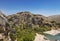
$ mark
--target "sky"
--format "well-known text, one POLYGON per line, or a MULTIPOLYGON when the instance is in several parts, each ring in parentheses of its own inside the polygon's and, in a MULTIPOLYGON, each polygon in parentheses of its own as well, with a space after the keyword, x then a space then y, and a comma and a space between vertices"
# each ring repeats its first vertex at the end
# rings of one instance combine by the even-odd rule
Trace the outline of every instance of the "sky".
POLYGON ((59 15, 60 13, 60 0, 0 0, 0 9, 4 14, 9 15, 14 14, 18 12, 24 11, 28 11, 35 14, 39 14, 47 16, 55 15, 59 15))

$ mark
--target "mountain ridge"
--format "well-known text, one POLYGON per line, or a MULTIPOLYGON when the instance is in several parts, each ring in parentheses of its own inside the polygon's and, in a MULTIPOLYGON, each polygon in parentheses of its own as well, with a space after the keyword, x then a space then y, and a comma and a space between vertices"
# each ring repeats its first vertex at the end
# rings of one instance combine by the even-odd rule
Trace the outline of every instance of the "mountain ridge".
MULTIPOLYGON (((14 19, 14 16, 18 20, 17 18, 20 18, 21 21, 23 19, 23 21, 27 21, 27 20, 30 20, 29 18, 32 18, 31 20, 35 18, 34 22, 36 20, 38 22, 37 20, 41 21, 41 19, 45 21, 49 21, 48 18, 42 15, 31 14, 30 12, 21 12, 21 13, 17 13, 18 14, 10 15, 10 17, 13 17, 11 19, 14 19), (27 17, 25 18, 25 17, 27 17)), ((8 18, 8 20, 11 20, 8 18)), ((9 16, 8 16, 9 17, 9 16)), ((32 21, 31 21, 32 22, 32 21)), ((20 23, 21 23, 21 22, 20 23)))
POLYGON ((47 17, 52 20, 58 22, 56 23, 60 23, 60 15, 54 15, 47 17))

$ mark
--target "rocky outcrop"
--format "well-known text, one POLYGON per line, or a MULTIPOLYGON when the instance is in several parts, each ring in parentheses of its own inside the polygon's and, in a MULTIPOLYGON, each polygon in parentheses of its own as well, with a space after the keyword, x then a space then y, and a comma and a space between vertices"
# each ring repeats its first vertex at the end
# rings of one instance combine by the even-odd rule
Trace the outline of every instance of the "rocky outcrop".
POLYGON ((10 22, 9 24, 7 17, 1 12, 0 13, 0 41, 11 41, 10 34, 11 31, 12 33, 12 26, 10 26, 10 22))

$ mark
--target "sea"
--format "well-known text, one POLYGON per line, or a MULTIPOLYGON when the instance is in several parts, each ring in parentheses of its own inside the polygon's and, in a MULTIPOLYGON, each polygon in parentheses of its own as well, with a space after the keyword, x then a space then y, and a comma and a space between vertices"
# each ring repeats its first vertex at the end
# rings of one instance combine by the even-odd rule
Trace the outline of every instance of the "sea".
POLYGON ((60 33, 56 35, 45 34, 46 37, 51 41, 60 41, 60 33))

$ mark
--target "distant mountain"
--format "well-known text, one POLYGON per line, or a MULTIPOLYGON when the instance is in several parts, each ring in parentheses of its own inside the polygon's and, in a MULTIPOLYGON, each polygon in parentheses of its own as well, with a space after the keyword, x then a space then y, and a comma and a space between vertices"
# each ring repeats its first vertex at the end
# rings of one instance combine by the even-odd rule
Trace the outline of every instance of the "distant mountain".
POLYGON ((60 23, 60 15, 55 15, 47 17, 52 20, 58 22, 56 23, 60 23))

